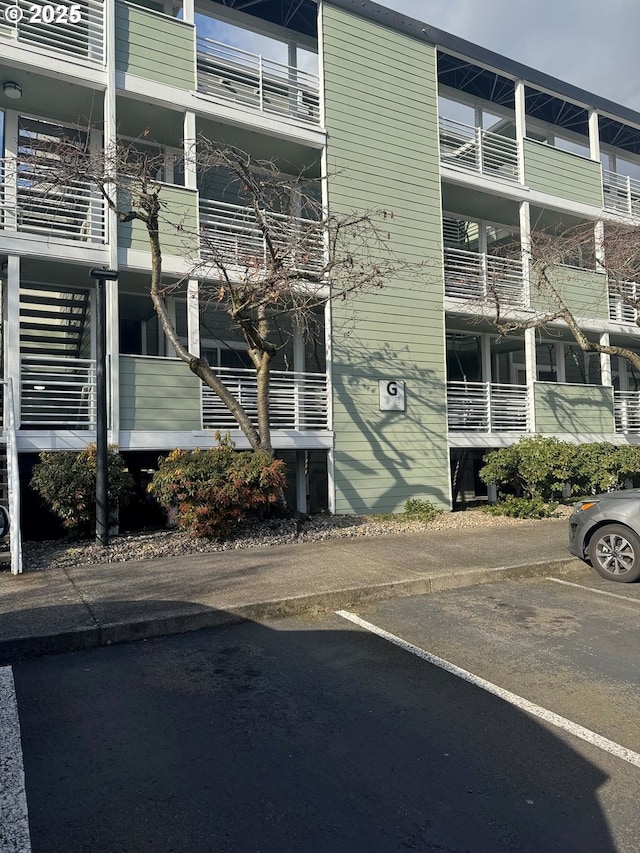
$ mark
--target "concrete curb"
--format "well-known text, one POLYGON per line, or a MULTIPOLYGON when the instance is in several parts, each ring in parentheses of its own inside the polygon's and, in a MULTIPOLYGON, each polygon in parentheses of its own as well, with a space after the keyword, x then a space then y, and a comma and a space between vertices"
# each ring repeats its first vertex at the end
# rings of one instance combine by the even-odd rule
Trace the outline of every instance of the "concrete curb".
POLYGON ((579 560, 573 558, 494 568, 463 570, 450 573, 444 572, 406 580, 361 587, 350 587, 318 593, 247 603, 224 609, 199 605, 147 618, 108 622, 48 635, 22 637, 0 640, 0 665, 8 664, 20 659, 97 648, 116 644, 179 634, 206 628, 221 627, 241 622, 316 614, 390 599, 431 593, 521 578, 542 577, 551 572, 563 573, 582 565, 579 560))

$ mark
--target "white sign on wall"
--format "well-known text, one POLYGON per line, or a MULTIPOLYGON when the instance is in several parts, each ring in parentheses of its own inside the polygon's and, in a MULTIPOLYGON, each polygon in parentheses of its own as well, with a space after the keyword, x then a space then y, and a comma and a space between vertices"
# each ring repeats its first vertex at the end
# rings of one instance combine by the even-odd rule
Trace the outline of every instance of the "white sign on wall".
POLYGON ((381 411, 405 411, 405 382, 398 380, 379 380, 379 403, 381 411))

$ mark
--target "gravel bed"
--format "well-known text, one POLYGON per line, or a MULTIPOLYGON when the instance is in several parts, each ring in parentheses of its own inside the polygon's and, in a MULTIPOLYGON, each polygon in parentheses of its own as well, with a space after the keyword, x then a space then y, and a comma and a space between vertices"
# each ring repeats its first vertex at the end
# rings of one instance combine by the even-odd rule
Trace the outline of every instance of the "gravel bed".
MULTIPOLYGON (((63 568, 77 565, 180 556, 189 554, 262 547, 300 542, 367 536, 379 536, 431 530, 460 529, 524 524, 522 520, 490 515, 479 509, 452 513, 442 513, 430 522, 375 516, 322 516, 303 519, 275 519, 266 521, 246 520, 238 523, 232 535, 222 541, 196 538, 176 529, 112 536, 108 548, 97 546, 93 540, 27 542, 23 544, 24 571, 39 571, 49 568, 63 568)), ((557 515, 565 515, 571 510, 561 506, 557 515)))

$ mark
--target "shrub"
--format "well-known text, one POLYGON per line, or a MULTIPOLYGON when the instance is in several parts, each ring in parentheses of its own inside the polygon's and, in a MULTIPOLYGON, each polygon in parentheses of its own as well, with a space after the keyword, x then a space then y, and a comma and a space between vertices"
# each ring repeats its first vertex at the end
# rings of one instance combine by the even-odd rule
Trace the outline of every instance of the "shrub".
POLYGON ((175 450, 162 461, 147 489, 167 511, 173 512, 178 527, 188 530, 193 536, 220 537, 229 531, 232 522, 252 514, 263 515, 280 500, 286 481, 286 468, 282 461, 273 459, 267 452, 235 451, 233 444, 227 438, 211 449, 189 451, 175 450))
MULTIPOLYGON (((80 452, 70 451, 41 452, 39 463, 34 467, 30 485, 41 496, 52 512, 60 518, 65 529, 75 536, 90 535, 95 529, 96 475, 97 467, 96 444, 90 444, 80 452)), ((124 506, 130 501, 134 490, 134 482, 126 467, 123 459, 114 447, 109 447, 107 454, 107 469, 109 512, 109 524, 117 523, 119 507, 124 506)))
POLYGON ((530 498, 540 498, 544 501, 561 498, 565 483, 572 478, 572 460, 575 454, 575 446, 551 437, 535 436, 521 439, 518 443, 506 448, 489 452, 484 458, 485 466, 480 470, 479 477, 486 483, 493 483, 504 492, 515 492, 517 497, 523 492, 530 498))
POLYGON ((406 501, 405 506, 405 514, 407 518, 413 519, 425 522, 430 521, 440 514, 441 510, 437 509, 433 504, 428 501, 416 498, 411 498, 406 501))
POLYGON ((571 479, 572 485, 572 493, 576 495, 585 495, 621 487, 619 467, 621 461, 618 457, 618 448, 607 442, 581 444, 574 448, 574 454, 571 479))
POLYGON ((502 500, 492 505, 485 506, 482 510, 492 515, 503 516, 524 519, 538 519, 555 517, 557 507, 557 503, 545 503, 540 497, 530 498, 507 496, 502 500))

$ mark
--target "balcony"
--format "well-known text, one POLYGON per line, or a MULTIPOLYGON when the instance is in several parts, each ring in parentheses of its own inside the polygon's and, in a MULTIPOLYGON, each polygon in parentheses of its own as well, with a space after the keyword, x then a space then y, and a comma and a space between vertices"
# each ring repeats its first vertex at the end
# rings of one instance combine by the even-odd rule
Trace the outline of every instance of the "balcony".
POLYGON ((523 264, 518 260, 451 248, 445 248, 444 255, 445 295, 451 298, 481 302, 498 300, 500 304, 521 307, 527 304, 523 281, 523 264))
POLYGON ((33 429, 95 429, 95 362, 90 359, 25 356, 21 358, 21 387, 20 394, 21 426, 33 429))
POLYGON ((640 288, 638 284, 631 282, 624 282, 617 285, 615 288, 609 287, 609 319, 615 322, 636 324, 638 317, 638 310, 633 303, 638 304, 640 299, 640 288), (627 298, 631 302, 626 302, 627 298))
POLYGON ((603 170, 603 182, 604 208, 627 215, 640 216, 640 180, 607 170, 603 170))
POLYGON ((105 60, 104 49, 104 26, 105 7, 104 0, 74 0, 74 4, 35 4, 30 0, 0 0, 0 42, 9 41, 19 46, 30 48, 40 48, 84 63, 89 62, 95 65, 103 65, 105 60), (9 23, 6 13, 8 7, 17 7, 22 14, 17 22, 9 23))
POLYGON ((472 127, 451 119, 441 118, 439 123, 440 157, 442 165, 492 178, 497 178, 513 182, 519 182, 519 167, 518 148, 515 140, 477 127, 472 127))
MULTIPOLYGON (((270 398, 270 417, 272 430, 328 430, 328 395, 326 374, 282 371, 271 371, 270 398)), ((244 407, 252 421, 257 423, 257 385, 255 372, 249 369, 217 368, 216 372, 233 395, 244 407)), ((202 405, 203 427, 215 429, 238 429, 237 422, 212 390, 203 385, 202 405)))
POLYGON ((0 161, 0 230, 22 232, 93 244, 105 244, 107 235, 106 224, 106 205, 96 190, 89 182, 75 181, 63 187, 56 183, 55 172, 48 183, 46 167, 39 166, 36 173, 33 164, 6 159, 0 161))
MULTIPOLYGON (((265 269, 267 262, 267 246, 264 236, 257 225, 255 215, 251 208, 200 198, 201 255, 203 259, 212 261, 228 270, 238 269, 241 273, 247 270, 265 269)), ((317 273, 323 267, 323 230, 320 222, 269 212, 262 212, 272 230, 275 246, 279 251, 285 267, 303 273, 317 273)))
POLYGON ((614 391, 614 406, 615 428, 616 433, 625 433, 640 434, 640 391, 614 391))
POLYGON ((452 432, 477 432, 486 433, 527 432, 529 428, 529 409, 527 387, 521 386, 482 382, 449 381, 447 385, 448 430, 452 432))
POLYGON ((231 101, 237 104, 254 108, 271 115, 291 117, 298 121, 316 126, 320 123, 319 100, 319 76, 289 65, 283 64, 223 43, 203 37, 197 37, 197 88, 200 93, 231 101))

